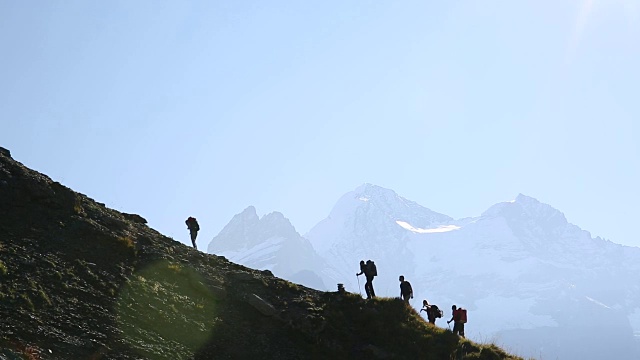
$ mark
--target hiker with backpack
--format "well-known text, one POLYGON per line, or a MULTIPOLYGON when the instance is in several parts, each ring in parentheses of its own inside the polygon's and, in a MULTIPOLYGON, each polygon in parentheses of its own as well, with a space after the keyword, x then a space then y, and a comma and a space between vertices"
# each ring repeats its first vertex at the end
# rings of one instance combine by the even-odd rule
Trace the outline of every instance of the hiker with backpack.
POLYGON ((413 298, 413 292, 411 284, 407 281, 405 281, 405 279, 403 275, 399 275, 400 286, 400 290, 401 292, 400 297, 404 300, 406 304, 409 304, 409 300, 413 298))
POLYGON ((428 320, 429 322, 430 323, 435 325, 435 322, 436 318, 441 318, 443 314, 441 310, 439 309, 437 305, 429 305, 427 299, 423 300, 423 308, 419 311, 426 311, 428 320))
POLYGON ((368 299, 375 297, 375 293, 372 282, 374 277, 377 276, 377 269, 375 264, 372 260, 368 260, 365 264, 364 260, 360 260, 360 272, 355 275, 358 276, 364 274, 366 279, 365 287, 365 291, 368 299))
POLYGON ((455 304, 452 307, 452 318, 447 322, 448 324, 452 321, 454 321, 453 333, 459 335, 464 338, 465 337, 464 332, 464 325, 467 321, 467 314, 466 309, 461 308, 457 308, 455 304))
POLYGON ((200 230, 199 225, 196 219, 196 218, 190 216, 185 222, 190 232, 191 240, 194 248, 197 250, 196 242, 197 232, 200 230))

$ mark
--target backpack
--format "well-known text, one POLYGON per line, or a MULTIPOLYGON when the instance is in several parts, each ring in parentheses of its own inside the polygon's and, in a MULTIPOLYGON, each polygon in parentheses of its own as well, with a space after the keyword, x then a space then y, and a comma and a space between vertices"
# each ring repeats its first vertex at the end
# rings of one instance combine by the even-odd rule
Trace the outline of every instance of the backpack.
POLYGON ((367 266, 367 271, 368 275, 373 276, 377 276, 377 270, 376 266, 374 262, 370 260, 368 260, 366 264, 367 266))
POLYGON ((410 283, 411 282, 404 280, 400 285, 401 293, 403 294, 407 294, 407 295, 412 293, 412 287, 410 283))
POLYGON ((457 309, 459 317, 459 322, 463 323, 467 323, 467 310, 462 308, 457 309))
POLYGON ((443 314, 443 311, 438 308, 437 305, 431 305, 429 309, 432 313, 435 318, 442 318, 443 314))
POLYGON ((196 231, 199 231, 199 226, 195 217, 189 217, 187 220, 187 222, 189 229, 192 229, 196 231))

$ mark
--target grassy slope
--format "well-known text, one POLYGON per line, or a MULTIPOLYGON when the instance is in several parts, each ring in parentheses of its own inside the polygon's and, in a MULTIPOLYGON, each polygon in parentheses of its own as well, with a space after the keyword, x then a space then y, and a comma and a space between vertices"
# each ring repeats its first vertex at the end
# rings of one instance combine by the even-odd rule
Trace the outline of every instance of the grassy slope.
POLYGON ((221 257, 200 253, 147 227, 141 218, 114 211, 27 168, 0 152, 0 358, 63 359, 250 359, 513 359, 495 346, 483 346, 460 340, 448 331, 427 324, 415 311, 396 299, 379 299, 367 302, 355 295, 319 292, 274 277, 267 271, 257 271, 232 263, 221 257))

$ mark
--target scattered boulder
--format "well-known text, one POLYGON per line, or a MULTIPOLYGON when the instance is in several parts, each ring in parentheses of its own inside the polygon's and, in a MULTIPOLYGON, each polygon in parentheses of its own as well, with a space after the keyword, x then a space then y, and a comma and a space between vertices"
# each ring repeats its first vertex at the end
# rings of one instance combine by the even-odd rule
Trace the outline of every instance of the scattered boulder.
POLYGON ((137 214, 122 213, 123 217, 127 220, 137 223, 143 224, 147 224, 147 220, 145 219, 141 216, 137 214))
POLYGON ((5 155, 3 156, 11 157, 10 151, 8 149, 1 147, 0 148, 0 154, 5 155))
POLYGON ((261 273, 266 276, 270 277, 274 277, 274 275, 270 270, 266 269, 264 270, 262 270, 261 273))
POLYGON ((247 303, 252 306, 264 315, 270 317, 276 315, 277 311, 270 303, 255 294, 250 294, 247 299, 247 303))

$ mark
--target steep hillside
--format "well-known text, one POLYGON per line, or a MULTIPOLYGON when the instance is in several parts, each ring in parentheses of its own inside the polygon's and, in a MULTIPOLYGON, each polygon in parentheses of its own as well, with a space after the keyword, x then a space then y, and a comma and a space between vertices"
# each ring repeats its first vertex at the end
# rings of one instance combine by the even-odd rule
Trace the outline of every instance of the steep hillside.
POLYGON ((317 291, 276 278, 269 271, 258 271, 234 264, 222 257, 204 254, 162 235, 146 226, 143 217, 114 211, 14 161, 7 150, 0 148, 0 359, 329 359, 489 359, 514 359, 494 346, 481 346, 459 339, 449 332, 429 326, 412 310, 395 298, 367 302, 356 295, 317 291))

